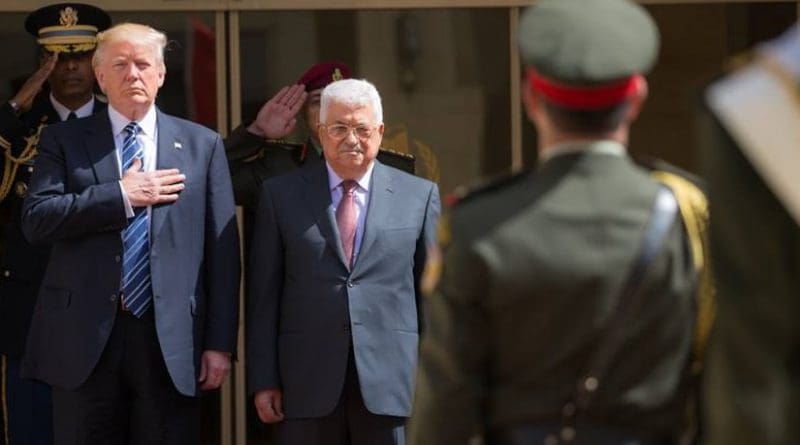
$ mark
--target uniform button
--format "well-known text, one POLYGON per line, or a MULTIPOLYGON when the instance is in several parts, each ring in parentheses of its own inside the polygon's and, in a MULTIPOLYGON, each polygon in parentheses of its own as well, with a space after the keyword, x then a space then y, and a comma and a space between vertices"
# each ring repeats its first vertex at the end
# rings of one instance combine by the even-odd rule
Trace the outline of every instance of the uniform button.
POLYGON ((34 171, 34 167, 33 166, 29 166, 28 168, 28 172, 31 173, 34 171))
POLYGON ((116 302, 117 298, 117 294, 111 294, 110 298, 109 299, 112 303, 116 302))
POLYGON ((5 278, 6 277, 10 277, 11 273, 11 271, 9 270, 4 270, 3 274, 5 278))
POLYGON ((115 261, 115 262, 119 263, 121 261, 121 257, 118 255, 116 255, 114 259, 115 261))
POLYGON ((576 410, 576 408, 575 404, 570 402, 571 403, 566 403, 562 409, 562 415, 566 417, 571 417, 575 414, 576 410))
POLYGON ((598 379, 592 376, 590 376, 585 379, 584 383, 584 387, 587 391, 592 392, 593 392, 598 389, 599 383, 598 379))

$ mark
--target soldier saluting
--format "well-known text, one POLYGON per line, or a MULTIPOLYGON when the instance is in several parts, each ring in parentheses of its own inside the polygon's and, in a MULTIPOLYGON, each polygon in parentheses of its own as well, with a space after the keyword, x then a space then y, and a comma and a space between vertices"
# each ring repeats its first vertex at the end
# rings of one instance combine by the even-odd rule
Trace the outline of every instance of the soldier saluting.
POLYGON ((62 3, 44 7, 31 13, 25 21, 25 29, 37 38, 39 46, 39 67, 12 98, 0 106, 0 219, 0 352, 5 363, 3 379, 6 390, 5 408, 8 421, 7 431, 11 444, 52 442, 51 396, 49 386, 19 377, 19 366, 36 297, 50 250, 48 246, 32 246, 24 239, 20 226, 20 212, 30 176, 34 169, 39 135, 44 127, 69 119, 82 118, 104 109, 106 105, 93 95, 95 80, 90 61, 96 44, 96 34, 110 26, 110 16, 95 6, 76 3, 62 3))

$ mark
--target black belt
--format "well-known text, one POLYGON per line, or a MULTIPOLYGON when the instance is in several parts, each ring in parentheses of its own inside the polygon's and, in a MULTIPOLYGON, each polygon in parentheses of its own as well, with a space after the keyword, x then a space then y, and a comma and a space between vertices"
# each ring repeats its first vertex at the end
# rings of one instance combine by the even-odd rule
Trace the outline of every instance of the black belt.
POLYGON ((488 433, 486 439, 486 445, 669 445, 671 440, 660 435, 609 427, 582 425, 564 428, 560 425, 523 425, 493 430, 488 433))

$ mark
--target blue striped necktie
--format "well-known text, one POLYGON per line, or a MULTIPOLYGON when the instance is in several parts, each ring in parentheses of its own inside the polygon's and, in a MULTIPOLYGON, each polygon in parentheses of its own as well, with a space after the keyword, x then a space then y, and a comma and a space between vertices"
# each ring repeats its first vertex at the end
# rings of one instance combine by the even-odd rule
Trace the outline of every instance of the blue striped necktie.
MULTIPOLYGON (((128 220, 128 226, 123 233, 123 276, 122 280, 123 300, 124 305, 134 316, 139 317, 149 308, 152 302, 152 295, 149 256, 149 220, 146 207, 139 207, 134 209, 134 216, 128 220)), ((130 122, 125 128, 122 156, 122 173, 128 170, 136 157, 143 162, 143 147, 137 136, 142 129, 134 122, 130 122)))

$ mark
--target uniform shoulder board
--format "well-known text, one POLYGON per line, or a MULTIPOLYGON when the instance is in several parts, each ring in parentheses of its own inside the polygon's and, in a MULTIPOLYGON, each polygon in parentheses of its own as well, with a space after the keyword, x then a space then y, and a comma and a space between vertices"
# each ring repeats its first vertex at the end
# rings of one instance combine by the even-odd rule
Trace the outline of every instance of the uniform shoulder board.
POLYGON ((528 171, 524 171, 514 173, 499 175, 479 182, 471 186, 459 186, 451 193, 444 198, 445 207, 452 208, 469 201, 479 196, 483 196, 490 193, 500 190, 519 181, 528 176, 528 171))
POLYGON ((415 160, 415 155, 398 151, 381 147, 378 152, 386 156, 390 156, 397 157, 410 160, 415 160))
POLYGON ((384 148, 380 148, 378 154, 378 160, 382 163, 401 170, 410 174, 415 174, 415 156, 412 154, 406 153, 384 148))
POLYGON ((258 160, 273 153, 287 153, 298 160, 302 159, 304 157, 305 145, 301 143, 281 139, 279 140, 268 139, 257 151, 250 156, 242 160, 243 163, 250 163, 258 160))

